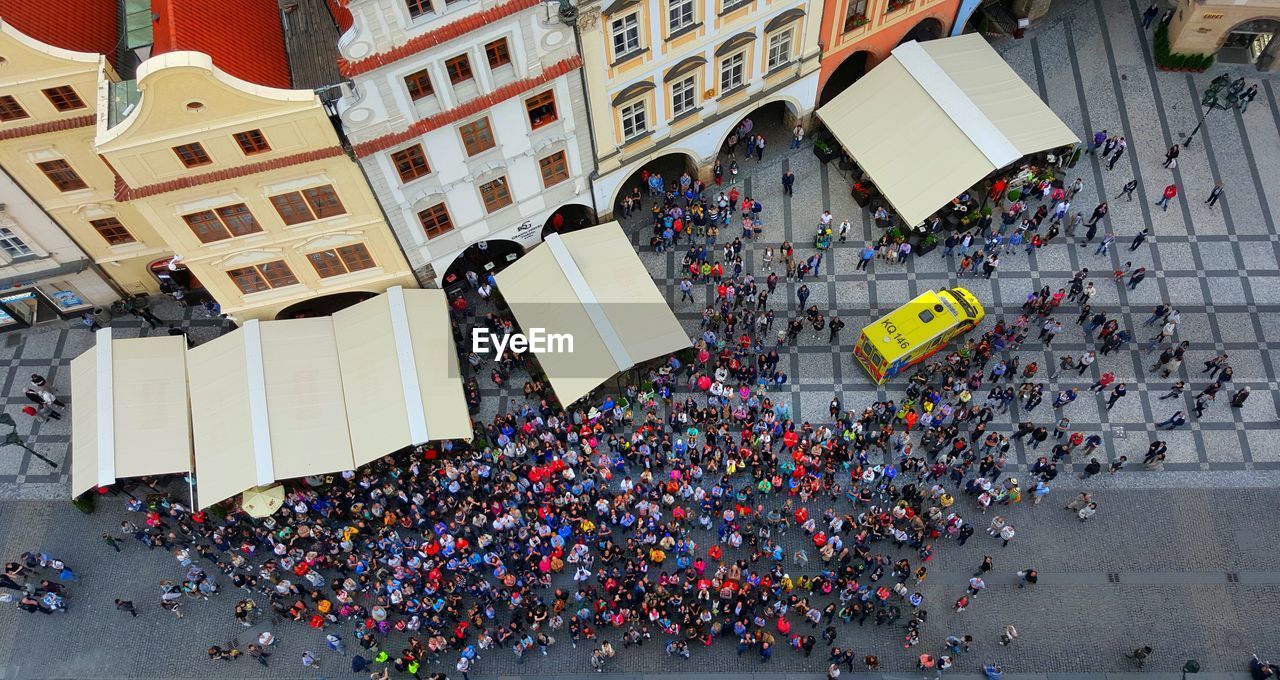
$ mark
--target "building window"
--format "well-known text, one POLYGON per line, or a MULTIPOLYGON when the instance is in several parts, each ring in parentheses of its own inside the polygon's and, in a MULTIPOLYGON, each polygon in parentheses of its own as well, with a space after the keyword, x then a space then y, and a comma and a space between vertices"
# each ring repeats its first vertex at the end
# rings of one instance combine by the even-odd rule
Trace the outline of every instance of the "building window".
POLYGON ((427 69, 422 70, 411 74, 404 78, 405 85, 412 100, 416 101, 434 94, 434 90, 431 81, 429 73, 427 69))
POLYGON ((67 192, 87 188, 87 185, 71 166, 65 160, 60 159, 36 163, 37 166, 60 191, 67 192))
POLYGON ((548 188, 569 178, 566 156, 565 151, 560 151, 539 160, 539 164, 541 172, 544 188, 548 188))
POLYGON ((7 228, 0 227, 0 250, 10 259, 14 259, 34 255, 34 251, 11 230, 7 228))
POLYGON ((270 197, 271 202, 286 225, 292 225, 338 215, 345 214, 345 210, 331 184, 299 191, 292 192, 270 197))
POLYGON ((640 49, 640 36, 638 20, 638 13, 633 13, 612 21, 611 29, 615 59, 619 59, 640 49))
POLYGON ((23 119, 28 117, 27 113, 14 97, 10 95, 0 96, 0 121, 6 122, 23 119))
POLYGON ((694 0, 669 0, 668 8, 669 28, 669 33, 674 33, 694 23, 694 0))
POLYGON ((473 78, 473 74, 470 65, 468 56, 464 54, 455 57, 446 61, 446 69, 451 83, 456 84, 473 78))
POLYGON ((90 224, 106 241, 110 246, 121 245, 136 242, 136 240, 126 228, 114 217, 100 219, 90 220, 90 224))
POLYGON ((647 118, 646 103, 643 99, 621 108, 621 115, 624 140, 629 140, 647 131, 647 118))
POLYGON ((511 59, 508 46, 507 40, 503 38, 489 43, 485 45, 485 49, 489 65, 492 70, 511 63, 511 59))
POLYGON ((415 18, 432 13, 433 9, 430 0, 406 0, 406 4, 411 17, 415 18))
POLYGON ((459 131, 465 150, 469 156, 474 156, 494 147, 495 143, 487 117, 459 126, 459 131))
POLYGON ((480 191, 487 213, 493 213, 512 204, 512 200, 505 176, 480 185, 480 191))
POLYGON ((792 31, 788 30, 770 36, 768 45, 767 60, 767 70, 770 72, 790 62, 792 57, 792 31))
POLYGON ((302 196, 301 192, 291 192, 270 197, 271 202, 284 223, 288 226, 314 220, 314 217, 302 196))
POLYGON ((720 90, 722 95, 744 84, 745 53, 740 52, 726 58, 721 62, 720 75, 720 90))
POLYGON ((252 155, 269 151, 271 150, 269 145, 261 131, 262 130, 255 129, 243 132, 234 133, 233 137, 245 155, 252 155))
POLYGON ((296 284, 298 280, 285 262, 281 260, 253 266, 228 270, 227 274, 244 295, 296 284))
POLYGON ((690 76, 673 84, 671 92, 673 112, 674 116, 678 117, 694 109, 696 105, 696 76, 690 76))
POLYGON ((307 189, 302 192, 309 206, 319 220, 320 219, 345 214, 345 209, 331 184, 307 189))
POLYGON ((867 13, 867 0, 849 0, 844 27, 845 32, 851 31, 861 27, 868 23, 867 13))
POLYGON ((425 176, 431 172, 421 144, 393 153, 391 157, 402 183, 407 183, 419 177, 425 176))
POLYGON ((428 239, 438 236, 453 230, 451 219, 444 203, 440 203, 418 213, 418 217, 428 239))
POLYGON ((320 278, 326 278, 375 267, 375 263, 367 248, 363 243, 310 253, 307 256, 320 278))
POLYGON ((555 98, 553 91, 549 90, 525 100, 526 107, 532 129, 536 129, 558 120, 555 98))
POLYGON ((63 112, 85 108, 85 104, 71 86, 59 86, 41 90, 58 112, 63 112))
POLYGON ((752 4, 753 0, 723 0, 721 12, 722 15, 746 6, 752 4))
POLYGON ((263 231, 245 204, 236 204, 212 210, 207 210, 182 216, 184 220, 195 235, 204 243, 209 243, 263 231))
POLYGON ((186 168, 188 168, 206 165, 212 163, 211 159, 200 143, 194 142, 173 147, 172 149, 186 168))

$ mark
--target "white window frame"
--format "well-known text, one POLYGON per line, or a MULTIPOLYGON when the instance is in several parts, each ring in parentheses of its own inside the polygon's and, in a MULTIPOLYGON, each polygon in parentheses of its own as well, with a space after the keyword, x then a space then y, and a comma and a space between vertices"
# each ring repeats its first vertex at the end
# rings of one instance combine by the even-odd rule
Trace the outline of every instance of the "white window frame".
POLYGON ((696 20, 695 4, 694 0, 668 0, 668 23, 669 33, 673 34, 694 24, 696 20))
POLYGON ((11 260, 15 260, 36 255, 35 251, 12 230, 7 227, 0 227, 0 250, 7 259, 11 260))
POLYGON ((624 142, 638 137, 648 131, 648 121, 647 100, 642 98, 620 107, 620 114, 624 142))
POLYGON ((690 75, 673 83, 671 87, 671 96, 673 116, 678 117, 697 107, 697 75, 690 75))
POLYGON ((610 23, 610 31, 615 60, 642 50, 639 17, 639 12, 633 12, 624 16, 612 19, 610 23), (620 37, 623 49, 619 49, 620 37))
POLYGON ((773 34, 768 37, 766 72, 772 72, 776 69, 792 62, 793 46, 793 30, 789 28, 773 34), (781 46, 785 46, 785 53, 780 55, 776 54, 781 46))
POLYGON ((720 95, 743 86, 745 82, 746 58, 745 51, 740 51, 723 58, 720 63, 719 74, 720 95), (732 76, 736 71, 736 78, 732 76))

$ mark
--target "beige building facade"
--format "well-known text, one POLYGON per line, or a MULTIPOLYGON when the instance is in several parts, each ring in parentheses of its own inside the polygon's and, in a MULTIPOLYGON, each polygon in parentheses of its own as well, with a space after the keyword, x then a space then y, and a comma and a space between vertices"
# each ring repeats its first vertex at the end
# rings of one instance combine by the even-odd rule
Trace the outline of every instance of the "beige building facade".
MULTIPOLYGON (((594 181, 595 203, 602 218, 612 213, 627 180, 649 163, 667 154, 679 154, 704 175, 736 125, 761 107, 774 104, 786 126, 807 120, 816 102, 820 61, 819 37, 824 3, 814 0, 589 0, 578 4, 578 21, 597 158, 597 176, 594 181)), ((773 149, 785 148, 790 135, 768 140, 773 149)))
POLYGON ((1175 53, 1213 54, 1219 62, 1254 64, 1259 70, 1274 71, 1280 66, 1280 0, 1179 0, 1169 26, 1170 50, 1175 53))
POLYGON ((93 151, 97 115, 99 79, 116 80, 115 73, 102 55, 69 50, 45 44, 0 19, 0 165, 13 179, 125 293, 157 293, 160 282, 149 272, 149 265, 172 255, 166 243, 132 207, 115 200, 116 179, 109 166, 93 151))
POLYGON ((417 285, 359 167, 345 151, 319 98, 312 91, 272 88, 240 80, 217 68, 210 57, 200 52, 174 51, 150 58, 138 68, 136 82, 102 83, 98 95, 95 148, 120 177, 116 196, 154 226, 188 272, 222 306, 222 312, 239 321, 311 313, 319 298, 337 294, 379 293, 394 285, 417 285))
POLYGON ((0 170, 0 332, 34 326, 64 318, 74 318, 97 307, 108 306, 120 296, 83 252, 49 216, 7 173, 0 170))

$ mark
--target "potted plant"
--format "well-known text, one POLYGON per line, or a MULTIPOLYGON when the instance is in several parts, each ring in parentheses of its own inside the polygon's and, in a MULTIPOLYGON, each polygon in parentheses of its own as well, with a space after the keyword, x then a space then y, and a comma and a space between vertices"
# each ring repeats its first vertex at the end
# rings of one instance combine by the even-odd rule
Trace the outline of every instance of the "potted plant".
POLYGON ((836 153, 834 146, 830 140, 826 139, 816 139, 813 144, 813 149, 815 156, 817 156, 822 163, 827 163, 835 157, 836 153))
POLYGON ((930 252, 936 248, 938 244, 938 238, 936 234, 931 233, 926 235, 920 240, 919 244, 914 246, 914 251, 917 256, 922 256, 930 252))
POLYGON ((1022 196, 1022 191, 1016 188, 1008 191, 1006 197, 1010 203, 1015 202, 1019 200, 1022 196))
POLYGON ((72 499, 72 503, 75 508, 86 514, 92 514, 96 507, 96 490, 91 490, 72 499))
POLYGON ((869 21, 864 12, 851 16, 846 19, 844 30, 847 32, 851 31, 866 25, 869 21))

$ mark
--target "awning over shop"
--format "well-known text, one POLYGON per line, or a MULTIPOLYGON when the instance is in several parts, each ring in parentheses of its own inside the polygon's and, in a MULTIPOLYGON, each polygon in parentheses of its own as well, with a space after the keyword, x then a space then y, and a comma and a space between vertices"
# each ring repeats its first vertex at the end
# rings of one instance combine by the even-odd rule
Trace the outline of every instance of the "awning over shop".
POLYGON ((191 468, 190 412, 187 397, 186 343, 184 337, 165 336, 112 340, 110 327, 97 331, 95 347, 71 361, 72 388, 72 495, 77 496, 95 487, 112 485, 122 478, 189 472, 191 468))
POLYGON ((384 294, 338 312, 333 317, 353 453, 356 465, 362 465, 401 448, 435 440, 471 438, 472 431, 452 335, 445 293, 440 290, 406 290, 396 287, 384 294))
POLYGON ((1079 139, 977 33, 919 43, 914 41, 898 46, 886 59, 816 113, 903 219, 912 226, 922 223, 934 212, 999 168, 1009 165, 1026 155, 1074 143, 1079 139))
POLYGON ((576 401, 615 374, 644 361, 689 347, 690 340, 617 221, 562 235, 550 234, 545 242, 495 276, 504 300, 509 304, 524 333, 532 339, 536 329, 547 337, 562 335, 572 338, 572 352, 549 341, 547 351, 535 352, 562 405, 576 401))
POLYGON ((470 438, 472 432, 448 318, 447 302, 442 291, 395 289, 325 318, 245 323, 245 327, 191 350, 190 378, 199 507, 206 507, 252 487, 269 485, 274 481, 350 470, 402 448, 441 439, 470 438))
POLYGON ((98 332, 98 346, 72 361, 73 411, 73 493, 115 483, 118 478, 190 471, 194 446, 198 507, 207 507, 251 488, 286 479, 346 471, 403 448, 444 439, 469 439, 472 433, 444 292, 436 290, 404 290, 398 287, 329 317, 246 323, 244 327, 188 351, 183 337, 171 336, 111 341, 109 328, 98 332))

